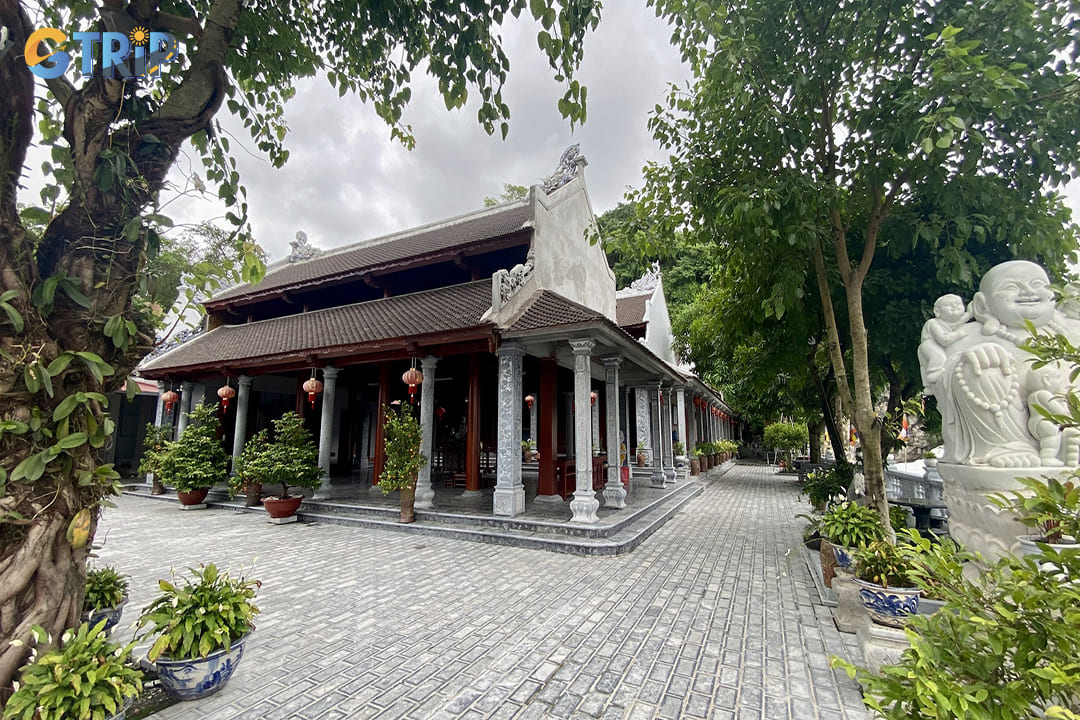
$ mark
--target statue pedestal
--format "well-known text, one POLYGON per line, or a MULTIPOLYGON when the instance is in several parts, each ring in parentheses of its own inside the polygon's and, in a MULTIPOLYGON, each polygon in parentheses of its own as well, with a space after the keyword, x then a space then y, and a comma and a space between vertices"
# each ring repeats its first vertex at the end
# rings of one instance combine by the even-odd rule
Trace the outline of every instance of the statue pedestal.
POLYGON ((1070 470, 1054 467, 1014 468, 999 468, 939 462, 937 468, 944 484, 944 499, 948 507, 950 536, 969 549, 980 552, 991 563, 1006 553, 1020 554, 1020 546, 1016 538, 1030 531, 1016 520, 1012 512, 999 509, 987 499, 987 495, 1023 489, 1015 478, 1022 477, 1065 474, 1070 470))

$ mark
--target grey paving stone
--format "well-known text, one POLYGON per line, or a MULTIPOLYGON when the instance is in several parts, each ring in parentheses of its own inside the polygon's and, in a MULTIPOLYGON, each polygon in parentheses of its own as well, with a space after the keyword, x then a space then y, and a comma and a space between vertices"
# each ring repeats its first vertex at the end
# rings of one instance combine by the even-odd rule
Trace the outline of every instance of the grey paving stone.
POLYGON ((710 474, 698 496, 631 554, 614 557, 583 557, 328 524, 269 525, 260 516, 212 509, 193 518, 166 503, 125 496, 102 517, 100 538, 109 537, 100 557, 131 577, 131 609, 146 606, 171 568, 211 561, 263 580, 259 603, 263 611, 237 674, 220 693, 195 703, 178 704, 157 714, 154 720, 393 717, 535 719, 545 718, 777 718, 865 720, 858 685, 829 667, 829 653, 855 657, 853 639, 837 632, 828 610, 816 603, 800 551, 802 501, 794 480, 763 466, 738 466, 724 475, 710 474))

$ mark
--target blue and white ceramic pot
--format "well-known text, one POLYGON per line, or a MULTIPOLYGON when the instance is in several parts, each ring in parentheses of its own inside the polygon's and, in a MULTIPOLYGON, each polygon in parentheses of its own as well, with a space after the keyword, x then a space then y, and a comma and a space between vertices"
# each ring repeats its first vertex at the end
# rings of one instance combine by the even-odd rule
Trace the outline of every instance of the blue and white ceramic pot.
POLYGON ((837 566, 846 569, 851 569, 854 563, 853 550, 847 547, 838 545, 834 543, 830 543, 835 557, 837 566))
POLYGON ((921 589, 917 588, 909 588, 885 587, 856 578, 855 581, 859 588, 860 599, 867 610, 872 620, 880 624, 896 628, 903 627, 907 617, 918 612, 921 589))
POLYGON ((162 686, 171 694, 181 700, 193 700, 208 696, 220 690, 231 676, 242 657, 244 644, 250 634, 232 642, 230 651, 221 650, 211 653, 205 658, 178 660, 161 656, 155 663, 162 686))
POLYGON ((95 609, 85 613, 83 619, 92 628, 105 619, 104 631, 106 635, 110 634, 112 630, 118 623, 121 617, 124 607, 128 601, 127 595, 116 607, 95 609))

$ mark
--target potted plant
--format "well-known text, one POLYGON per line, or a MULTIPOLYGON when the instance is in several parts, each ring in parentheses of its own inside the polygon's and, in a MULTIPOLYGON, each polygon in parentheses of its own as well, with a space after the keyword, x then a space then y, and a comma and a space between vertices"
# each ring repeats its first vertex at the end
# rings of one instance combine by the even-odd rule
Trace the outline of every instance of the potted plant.
POLYGON ((822 517, 821 526, 821 533, 825 541, 821 546, 823 567, 832 565, 823 555, 832 553, 836 565, 842 568, 849 568, 853 562, 852 554, 853 550, 865 547, 871 543, 884 537, 884 530, 876 512, 872 509, 850 501, 845 501, 829 508, 822 517))
POLYGON ((64 631, 59 647, 38 655, 38 646, 52 646, 52 640, 44 629, 35 624, 31 629, 36 645, 31 651, 29 663, 23 667, 15 691, 8 700, 3 713, 4 719, 63 720, 87 719, 124 720, 127 707, 142 690, 143 672, 128 663, 134 643, 122 647, 109 641, 103 620, 92 626, 83 623, 78 629, 64 631))
POLYGON ((250 463, 246 465, 245 472, 254 477, 259 477, 263 483, 276 483, 282 487, 279 495, 265 498, 261 501, 273 520, 280 521, 293 518, 303 499, 302 495, 289 495, 290 486, 317 490, 321 485, 323 472, 318 463, 318 451, 309 432, 300 416, 290 411, 273 421, 273 433, 271 442, 257 441, 250 463))
POLYGON ((160 463, 160 471, 163 484, 176 489, 181 505, 188 506, 202 505, 210 487, 226 481, 229 459, 222 447, 219 437, 220 424, 217 403, 207 405, 200 403, 189 414, 189 423, 177 440, 168 443, 160 463))
POLYGON ((535 444, 530 438, 522 441, 521 445, 522 447, 522 451, 523 461, 529 463, 534 462, 535 444))
POLYGON ((1064 482, 1048 476, 1041 479, 1030 477, 1016 478, 1025 489, 990 496, 990 500, 998 506, 1016 513, 1018 521, 1033 532, 1016 537, 1025 555, 1034 555, 1039 552, 1038 543, 1046 544, 1056 549, 1075 546, 1080 535, 1080 488, 1073 482, 1074 476, 1064 482))
POLYGON ((924 466, 930 468, 937 467, 938 459, 934 452, 930 450, 928 450, 923 453, 923 458, 924 466))
MULTIPOLYGON (((848 487, 851 482, 850 469, 845 470, 839 467, 819 468, 808 473, 799 494, 806 495, 812 507, 817 511, 824 512, 830 503, 837 499, 846 497, 848 487)), ((842 466, 846 469, 850 466, 842 466)))
POLYGON ((647 449, 643 446, 639 446, 636 456, 637 466, 640 467, 646 467, 648 459, 647 449))
POLYGON ((161 463, 168 444, 172 437, 172 426, 168 425, 159 426, 149 422, 146 427, 144 438, 144 448, 138 471, 143 474, 148 474, 152 476, 152 486, 151 493, 155 495, 163 494, 164 490, 161 478, 161 463))
POLYGON ((189 569, 195 581, 188 580, 182 585, 162 580, 158 583, 163 593, 143 610, 138 622, 140 628, 151 626, 143 636, 158 636, 148 651, 148 659, 156 664, 160 681, 169 693, 182 700, 197 699, 217 692, 229 679, 243 655, 244 643, 254 627, 253 621, 259 610, 254 602, 260 582, 233 577, 211 564, 189 569))
POLYGON ((891 543, 882 538, 855 552, 856 572, 855 582, 860 588, 859 595, 872 620, 891 627, 902 627, 908 616, 917 613, 921 589, 917 586, 910 572, 912 567, 910 561, 891 543))
POLYGON ((86 576, 83 610, 83 621, 92 627, 101 621, 105 622, 104 631, 108 634, 119 621, 128 598, 128 581, 112 567, 106 565, 88 570, 86 576))
POLYGON ((400 491, 400 502, 399 523, 410 523, 415 521, 414 505, 417 474, 427 461, 426 457, 420 452, 422 433, 419 423, 413 414, 407 409, 396 410, 393 406, 386 409, 384 428, 385 450, 384 470, 379 474, 379 485, 385 495, 392 491, 400 491))
POLYGON ((260 504, 261 500, 262 484, 269 481, 266 471, 266 464, 261 461, 263 455, 270 445, 268 431, 264 428, 253 435, 244 445, 242 452, 234 464, 233 473, 229 479, 229 493, 232 498, 241 493, 245 494, 245 506, 251 507, 260 504))

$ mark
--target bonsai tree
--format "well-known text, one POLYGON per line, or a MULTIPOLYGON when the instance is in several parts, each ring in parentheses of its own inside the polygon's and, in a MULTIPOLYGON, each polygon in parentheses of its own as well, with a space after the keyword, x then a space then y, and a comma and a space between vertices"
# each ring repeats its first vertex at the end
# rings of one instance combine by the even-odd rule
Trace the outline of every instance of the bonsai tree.
POLYGON ((415 492, 416 475, 428 460, 420 451, 422 431, 417 419, 409 410, 387 407, 384 425, 385 451, 385 465, 379 476, 379 484, 384 494, 397 490, 402 491, 401 504, 401 522, 412 522, 413 518, 412 502, 415 492))
POLYGON ((172 425, 156 425, 148 422, 144 436, 144 447, 138 470, 140 473, 152 475, 153 489, 153 494, 161 494, 162 490, 161 471, 161 466, 168 443, 172 438, 172 425))
POLYGON ((266 472, 266 465, 260 461, 262 456, 270 446, 268 430, 264 429, 259 431, 246 442, 241 454, 234 464, 233 473, 229 479, 229 493, 231 498, 243 492, 250 493, 253 487, 260 487, 265 482, 269 482, 266 472))
MULTIPOLYGON (((135 642, 122 647, 109 641, 103 620, 93 626, 83 624, 76 630, 66 630, 61 638, 60 647, 38 655, 36 649, 31 652, 30 662, 23 667, 18 683, 18 688, 8 700, 3 713, 4 720, 67 720, 79 718, 105 718, 119 713, 129 701, 142 691, 143 672, 128 662, 135 642)), ((52 639, 42 627, 35 625, 30 629, 37 646, 53 647, 52 639)))
POLYGON ((781 422, 771 424, 765 427, 763 441, 764 446, 785 453, 787 467, 792 466, 792 456, 794 452, 803 448, 809 441, 809 434, 806 426, 802 424, 786 423, 781 422))
POLYGON ((280 499, 288 499, 290 487, 318 489, 322 481, 322 471, 318 464, 318 452, 311 435, 300 416, 290 411, 273 421, 273 437, 269 443, 265 443, 265 435, 256 434, 248 443, 253 445, 249 460, 243 464, 243 472, 249 477, 259 481, 279 484, 281 488, 280 499))
POLYGON ((189 412, 189 424, 177 440, 168 443, 160 461, 160 472, 163 483, 181 492, 189 492, 199 488, 208 488, 226 480, 229 458, 222 447, 219 437, 220 424, 217 404, 207 405, 200 403, 189 412))

